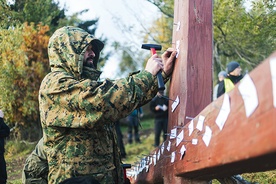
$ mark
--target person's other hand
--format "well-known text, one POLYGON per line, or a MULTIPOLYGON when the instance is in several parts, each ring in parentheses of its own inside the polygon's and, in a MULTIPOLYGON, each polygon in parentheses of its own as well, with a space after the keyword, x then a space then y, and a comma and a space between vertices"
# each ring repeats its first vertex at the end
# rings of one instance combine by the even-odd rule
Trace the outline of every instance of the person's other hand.
POLYGON ((160 105, 156 105, 158 106, 155 106, 155 110, 158 111, 159 111, 161 106, 160 105))
POLYGON ((3 118, 4 116, 4 114, 2 110, 0 110, 0 118, 3 118))
POLYGON ((164 67, 163 66, 163 71, 164 71, 166 75, 170 75, 172 73, 175 59, 177 52, 176 50, 172 48, 168 48, 162 55, 162 59, 164 67))
POLYGON ((163 65, 162 60, 157 54, 155 54, 151 56, 148 61, 146 65, 145 70, 149 72, 154 76, 156 76, 158 72, 159 71, 163 69, 163 65))

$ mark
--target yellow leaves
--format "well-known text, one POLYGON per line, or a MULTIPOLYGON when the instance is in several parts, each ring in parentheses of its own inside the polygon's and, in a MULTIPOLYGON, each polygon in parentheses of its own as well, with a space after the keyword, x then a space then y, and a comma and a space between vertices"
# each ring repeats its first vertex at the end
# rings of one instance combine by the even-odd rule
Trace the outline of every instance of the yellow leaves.
POLYGON ((47 55, 47 47, 49 39, 49 36, 46 34, 48 30, 49 32, 49 28, 48 26, 44 26, 40 24, 37 25, 35 29, 33 24, 29 25, 26 23, 25 22, 23 29, 23 33, 24 43, 21 47, 22 50, 27 54, 29 62, 30 61, 39 61, 44 63, 45 64, 47 63, 48 59, 48 58, 44 56, 47 55))
POLYGON ((24 122, 30 120, 37 121, 38 113, 38 102, 37 100, 39 87, 43 78, 49 70, 48 58, 47 53, 47 48, 49 37, 46 32, 50 30, 48 26, 30 24, 24 23, 26 24, 8 29, 0 29, 0 60, 1 58, 0 67, 1 68, 0 75, 0 88, 6 89, 0 93, 0 98, 5 100, 0 102, 0 106, 5 106, 8 116, 9 122, 24 122))

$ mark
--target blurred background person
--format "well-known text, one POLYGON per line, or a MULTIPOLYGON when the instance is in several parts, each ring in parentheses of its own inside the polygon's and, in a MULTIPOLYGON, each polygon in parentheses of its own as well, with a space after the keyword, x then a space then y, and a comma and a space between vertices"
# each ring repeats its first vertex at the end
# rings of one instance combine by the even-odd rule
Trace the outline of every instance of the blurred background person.
POLYGON ((133 129, 134 131, 134 138, 136 143, 141 143, 139 134, 140 118, 144 117, 143 116, 143 111, 141 107, 139 107, 131 112, 127 117, 128 125, 128 143, 131 144, 132 144, 133 140, 133 129))
POLYGON ((150 103, 150 109, 154 114, 155 119, 154 122, 154 129, 155 133, 154 144, 155 147, 158 147, 160 143, 160 138, 162 131, 163 133, 163 141, 167 140, 166 139, 166 137, 168 122, 168 97, 164 96, 164 91, 159 91, 155 97, 154 97, 150 103))
POLYGON ((241 72, 242 70, 239 63, 235 61, 232 61, 228 63, 226 68, 227 76, 223 81, 219 82, 217 93, 217 98, 224 94, 226 92, 228 92, 232 90, 235 86, 243 77, 242 73, 241 72))
POLYGON ((227 76, 227 72, 225 71, 220 71, 218 74, 218 82, 215 86, 213 90, 213 100, 216 100, 217 98, 217 94, 219 83, 220 82, 224 80, 224 78, 228 77, 227 76))

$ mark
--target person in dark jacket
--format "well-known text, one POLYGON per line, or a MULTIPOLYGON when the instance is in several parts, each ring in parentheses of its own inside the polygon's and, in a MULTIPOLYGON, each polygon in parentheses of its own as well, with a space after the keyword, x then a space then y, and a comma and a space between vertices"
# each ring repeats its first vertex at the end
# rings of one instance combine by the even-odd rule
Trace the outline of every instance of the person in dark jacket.
POLYGON ((4 115, 1 109, 0 112, 0 183, 2 184, 6 184, 7 178, 6 164, 4 156, 5 149, 4 148, 4 139, 9 136, 10 132, 10 130, 9 128, 5 123, 3 119, 4 115))
POLYGON ((131 144, 132 144, 133 140, 133 129, 134 131, 134 138, 136 143, 141 143, 139 134, 140 118, 144 117, 143 116, 143 111, 141 107, 139 107, 131 112, 127 117, 128 125, 128 143, 131 144))
POLYGON ((217 94, 217 98, 224 94, 225 93, 230 91, 234 88, 235 84, 237 84, 243 77, 243 75, 241 73, 242 70, 239 63, 235 61, 231 61, 231 62, 227 64, 226 73, 227 71, 227 77, 223 80, 220 82, 219 82, 217 94))
POLYGON ((155 133, 154 146, 157 147, 159 146, 160 142, 161 131, 162 133, 163 131, 163 141, 167 140, 166 139, 166 137, 168 122, 168 101, 167 97, 163 98, 164 92, 162 91, 160 91, 152 100, 150 103, 150 110, 154 113, 155 119, 155 133))
POLYGON ((227 76, 227 72, 225 71, 220 71, 218 75, 218 83, 214 86, 213 91, 213 101, 217 99, 217 94, 218 90, 219 82, 223 81, 227 76))

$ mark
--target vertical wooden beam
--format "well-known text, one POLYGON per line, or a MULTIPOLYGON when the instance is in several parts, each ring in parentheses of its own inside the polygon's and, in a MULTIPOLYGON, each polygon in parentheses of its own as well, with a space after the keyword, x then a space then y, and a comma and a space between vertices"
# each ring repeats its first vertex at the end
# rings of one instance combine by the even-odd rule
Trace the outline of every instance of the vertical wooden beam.
MULTIPOLYGON (((210 104, 212 95, 212 47, 213 43, 212 38, 212 0, 175 0, 174 5, 174 17, 173 40, 173 47, 179 49, 179 53, 176 61, 175 68, 172 77, 170 88, 170 99, 176 99, 177 95, 180 99, 180 103, 174 112, 169 114, 169 121, 168 130, 170 130, 176 125, 183 125, 190 121, 184 118, 188 116, 194 117, 209 104, 210 104)), ((145 172, 141 173, 135 183, 145 183, 146 180, 150 183, 181 183, 194 182, 183 178, 175 177, 174 165, 170 163, 170 158, 163 154, 162 157, 154 167, 150 167, 149 173, 145 172), (143 178, 140 181, 139 178, 143 178)), ((201 183, 198 180, 196 183, 201 183)))
POLYGON ((170 98, 175 99, 178 95, 180 99, 180 103, 174 112, 170 113, 169 120, 170 124, 169 129, 176 125, 183 125, 190 121, 189 119, 185 119, 185 116, 194 117, 209 104, 211 103, 212 97, 212 52, 213 48, 212 27, 212 0, 175 0, 174 24, 175 23, 173 34, 173 42, 175 45, 179 42, 179 53, 172 78, 170 89, 170 98))
MULTIPOLYGON (((170 89, 170 98, 175 99, 179 97, 180 102, 177 108, 169 114, 169 121, 168 130, 172 129, 176 126, 186 125, 190 120, 185 117, 196 117, 212 100, 212 52, 213 48, 212 25, 212 0, 175 0, 174 7, 174 18, 173 41, 176 48, 179 47, 179 52, 171 82, 170 89)), ((170 163, 170 159, 164 159, 168 162, 164 164, 168 166, 164 171, 164 183, 206 183, 206 181, 194 181, 174 176, 175 172, 175 167, 170 163)), ((175 146, 172 146, 171 150, 175 150, 175 146)))

